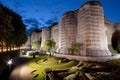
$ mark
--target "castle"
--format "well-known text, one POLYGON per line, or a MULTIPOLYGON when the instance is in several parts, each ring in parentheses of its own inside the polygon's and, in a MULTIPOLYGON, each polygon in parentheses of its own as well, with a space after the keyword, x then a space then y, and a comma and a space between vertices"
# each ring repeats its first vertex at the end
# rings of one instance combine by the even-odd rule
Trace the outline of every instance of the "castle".
POLYGON ((48 40, 53 39, 56 43, 56 51, 60 53, 68 54, 68 48, 70 48, 72 43, 81 43, 83 44, 83 48, 79 53, 80 56, 89 56, 93 57, 106 56, 110 56, 112 55, 108 48, 108 45, 111 45, 111 39, 114 32, 120 28, 120 23, 111 23, 104 15, 104 11, 102 6, 100 2, 96 1, 90 1, 85 3, 80 7, 80 8, 74 11, 71 11, 64 13, 59 23, 50 28, 45 28, 40 32, 36 32, 36 31, 32 33, 31 37, 28 37, 28 42, 25 44, 28 45, 28 46, 32 44, 36 41, 41 41, 41 47, 42 47, 45 41, 48 40))

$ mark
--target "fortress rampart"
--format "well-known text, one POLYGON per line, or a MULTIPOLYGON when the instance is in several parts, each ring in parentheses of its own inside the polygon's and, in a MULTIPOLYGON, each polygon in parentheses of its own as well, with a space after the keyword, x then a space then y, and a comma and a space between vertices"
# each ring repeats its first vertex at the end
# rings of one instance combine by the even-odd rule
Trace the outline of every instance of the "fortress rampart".
MULTIPOLYGON (((89 56, 93 57, 100 56, 110 56, 112 55, 108 48, 108 45, 111 45, 111 39, 113 34, 116 30, 120 30, 120 23, 113 23, 108 20, 104 15, 104 11, 102 6, 100 2, 96 1, 89 1, 84 4, 78 9, 74 11, 70 11, 63 14, 62 19, 61 17, 60 22, 52 27, 53 28, 48 28, 42 29, 42 32, 40 32, 39 37, 39 39, 41 39, 41 48, 43 45, 45 40, 48 40, 53 39, 56 43, 56 47, 58 52, 61 53, 65 54, 69 54, 68 52, 68 48, 70 48, 72 43, 81 43, 83 44, 83 48, 80 52, 76 53, 77 56, 78 54, 81 56, 89 56)), ((35 38, 30 38, 33 39, 32 42, 35 41, 36 41, 35 38)), ((32 35, 36 36, 35 35, 34 32, 32 35)))

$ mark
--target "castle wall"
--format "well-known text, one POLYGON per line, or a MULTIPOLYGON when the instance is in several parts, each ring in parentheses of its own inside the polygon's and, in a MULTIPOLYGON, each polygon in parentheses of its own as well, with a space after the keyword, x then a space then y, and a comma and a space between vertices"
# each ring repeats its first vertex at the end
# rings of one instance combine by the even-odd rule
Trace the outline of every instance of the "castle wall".
POLYGON ((77 40, 79 40, 77 41, 84 44, 84 48, 82 53, 81 51, 81 55, 86 56, 107 56, 111 55, 111 54, 108 49, 107 36, 105 32, 104 22, 104 18, 103 9, 100 3, 98 2, 93 1, 92 3, 92 1, 90 2, 89 2, 85 4, 79 9, 78 18, 78 36, 79 36, 77 40))
POLYGON ((112 34, 116 31, 115 30, 114 26, 105 16, 104 18, 105 28, 106 36, 107 34, 108 45, 111 45, 112 34))
POLYGON ((50 29, 49 28, 45 28, 43 29, 42 30, 42 38, 41 47, 43 47, 44 43, 46 40, 50 40, 51 36, 50 29))
POLYGON ((59 53, 68 54, 68 48, 70 48, 72 43, 83 43, 83 49, 78 52, 81 56, 92 56, 90 57, 99 56, 110 56, 111 54, 109 50, 108 49, 108 45, 112 44, 111 43, 112 34, 117 30, 120 30, 120 23, 116 23, 114 24, 109 21, 105 16, 104 18, 104 11, 101 4, 97 1, 91 1, 82 5, 79 9, 75 11, 71 11, 64 13, 64 14, 61 19, 59 23, 51 28, 51 29, 46 28, 41 30, 43 31, 39 33, 33 33, 31 37, 31 41, 32 43, 41 39, 41 47, 42 47, 45 41, 48 40, 53 39, 56 43, 56 47, 59 53))
POLYGON ((42 38, 41 33, 42 32, 33 32, 31 36, 31 45, 35 42, 37 41, 41 41, 41 36, 42 38))
POLYGON ((25 48, 31 48, 32 44, 37 41, 40 41, 41 43, 41 37, 42 39, 41 32, 39 31, 33 31, 31 35, 29 37, 28 35, 28 40, 27 41, 24 45, 25 48))
POLYGON ((75 42, 76 42, 76 38, 77 26, 77 21, 76 16, 74 12, 68 12, 63 15, 61 20, 59 24, 59 47, 60 53, 65 53, 63 54, 68 53, 68 48, 70 48, 72 43, 75 42))
POLYGON ((80 55, 86 55, 86 45, 85 47, 86 43, 86 39, 87 35, 86 35, 89 29, 88 26, 90 25, 89 21, 88 17, 89 19, 89 15, 88 15, 90 11, 89 12, 89 8, 86 8, 90 6, 83 6, 85 7, 81 7, 78 12, 77 19, 78 23, 77 28, 77 43, 83 43, 84 45, 83 46, 83 50, 82 50, 80 55))
POLYGON ((53 39, 55 41, 56 45, 56 49, 57 49, 59 45, 58 46, 59 39, 58 28, 58 24, 57 24, 51 28, 51 41, 53 39))
POLYGON ((120 23, 115 23, 113 24, 114 26, 115 31, 119 30, 120 32, 120 23))

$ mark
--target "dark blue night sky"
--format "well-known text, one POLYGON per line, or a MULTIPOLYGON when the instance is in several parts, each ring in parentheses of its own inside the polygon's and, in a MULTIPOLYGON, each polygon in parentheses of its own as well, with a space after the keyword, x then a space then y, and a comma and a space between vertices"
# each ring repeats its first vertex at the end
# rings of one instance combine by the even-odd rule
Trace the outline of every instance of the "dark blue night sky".
MULTIPOLYGON (((59 21, 61 17, 64 12, 78 9, 82 4, 88 1, 91 1, 89 0, 0 0, 2 4, 3 3, 6 6, 22 16, 22 18, 27 27, 27 30, 36 28, 41 29, 41 27, 49 26, 52 23, 57 21, 57 22, 59 21)), ((112 22, 120 22, 120 0, 97 0, 101 2, 104 9, 105 16, 112 22)))

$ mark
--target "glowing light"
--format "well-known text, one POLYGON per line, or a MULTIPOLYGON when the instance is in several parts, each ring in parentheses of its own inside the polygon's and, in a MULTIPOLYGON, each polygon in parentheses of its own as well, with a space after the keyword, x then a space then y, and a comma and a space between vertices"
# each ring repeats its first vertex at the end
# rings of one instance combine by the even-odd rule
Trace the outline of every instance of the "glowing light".
POLYGON ((8 62, 9 65, 12 64, 12 60, 11 58, 8 62))

